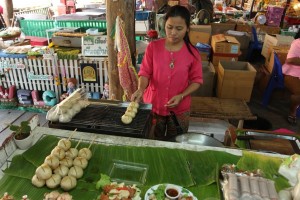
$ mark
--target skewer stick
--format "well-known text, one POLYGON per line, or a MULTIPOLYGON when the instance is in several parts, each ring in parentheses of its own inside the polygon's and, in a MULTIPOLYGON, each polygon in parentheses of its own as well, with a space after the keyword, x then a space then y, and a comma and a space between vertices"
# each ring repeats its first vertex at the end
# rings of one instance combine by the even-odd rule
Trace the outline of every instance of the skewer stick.
POLYGON ((68 139, 69 141, 71 139, 73 135, 77 130, 77 127, 71 134, 68 139))
POLYGON ((88 148, 89 150, 91 146, 94 142, 97 136, 95 136, 92 141, 88 148))
POLYGON ((75 147, 76 150, 78 146, 81 142, 82 140, 82 138, 81 138, 75 147))

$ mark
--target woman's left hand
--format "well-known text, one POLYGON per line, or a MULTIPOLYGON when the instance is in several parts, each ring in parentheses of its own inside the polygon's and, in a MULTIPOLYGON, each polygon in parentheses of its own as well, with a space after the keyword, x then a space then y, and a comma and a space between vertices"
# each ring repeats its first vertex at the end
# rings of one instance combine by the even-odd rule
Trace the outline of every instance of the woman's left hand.
POLYGON ((169 108, 172 108, 178 106, 178 105, 182 100, 182 95, 177 95, 173 97, 166 103, 168 104, 164 105, 169 108))

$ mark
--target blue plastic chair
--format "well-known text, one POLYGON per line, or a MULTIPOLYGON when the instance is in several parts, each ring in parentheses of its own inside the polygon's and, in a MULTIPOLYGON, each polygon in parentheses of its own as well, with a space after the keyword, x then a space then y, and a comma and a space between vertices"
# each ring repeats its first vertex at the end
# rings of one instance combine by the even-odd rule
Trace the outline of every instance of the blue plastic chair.
POLYGON ((247 59, 249 62, 251 58, 254 50, 256 50, 261 52, 263 45, 263 43, 259 41, 258 40, 257 34, 255 26, 252 26, 251 29, 252 29, 253 41, 250 42, 249 47, 248 53, 247 55, 247 59))
POLYGON ((273 68, 270 79, 264 93, 262 102, 263 106, 267 106, 269 102, 271 94, 272 94, 273 90, 277 88, 279 89, 283 89, 284 87, 284 79, 282 71, 282 66, 278 57, 276 53, 274 51, 274 63, 273 68))

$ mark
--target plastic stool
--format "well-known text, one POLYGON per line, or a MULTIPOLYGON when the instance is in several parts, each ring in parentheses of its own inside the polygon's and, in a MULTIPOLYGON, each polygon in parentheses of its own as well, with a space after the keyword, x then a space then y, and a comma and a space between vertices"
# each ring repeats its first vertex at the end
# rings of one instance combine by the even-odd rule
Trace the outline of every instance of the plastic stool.
POLYGON ((279 88, 284 88, 284 80, 282 72, 282 66, 276 53, 274 51, 274 63, 273 68, 270 79, 263 95, 263 100, 262 102, 263 106, 267 106, 267 105, 269 102, 269 100, 274 89, 279 88))

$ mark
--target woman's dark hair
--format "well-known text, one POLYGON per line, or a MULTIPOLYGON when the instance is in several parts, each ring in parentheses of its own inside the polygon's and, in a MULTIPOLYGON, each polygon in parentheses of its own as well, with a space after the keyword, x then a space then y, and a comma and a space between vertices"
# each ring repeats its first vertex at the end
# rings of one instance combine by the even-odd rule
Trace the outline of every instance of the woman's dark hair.
POLYGON ((300 38, 300 29, 298 29, 298 31, 294 37, 294 39, 296 39, 300 38))
MULTIPOLYGON (((184 19, 187 27, 188 29, 190 26, 190 22, 191 16, 189 11, 186 7, 178 5, 177 5, 170 7, 167 12, 165 18, 165 22, 171 17, 180 17, 184 19)), ((192 51, 191 48, 191 46, 196 49, 191 43, 189 39, 188 33, 187 31, 183 39, 187 47, 189 52, 194 56, 195 56, 192 51)))

